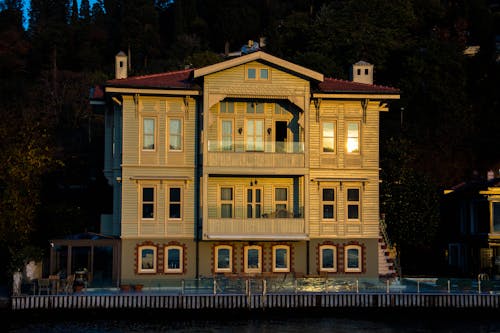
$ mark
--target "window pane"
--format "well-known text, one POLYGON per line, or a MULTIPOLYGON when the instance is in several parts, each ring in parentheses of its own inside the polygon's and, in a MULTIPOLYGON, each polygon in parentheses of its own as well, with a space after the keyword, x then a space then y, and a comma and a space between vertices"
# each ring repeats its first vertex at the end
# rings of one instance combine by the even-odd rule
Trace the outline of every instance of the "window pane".
POLYGON ((359 150, 359 127, 358 123, 349 123, 348 126, 347 148, 348 153, 349 152, 358 152, 359 150))
POLYGON ((226 269, 230 268, 230 250, 228 249, 218 249, 217 252, 217 268, 222 269, 226 269))
POLYGON ((275 260, 276 260, 275 264, 275 268, 287 268, 287 249, 280 248, 275 250, 275 260))
POLYGON ((278 201, 286 201, 287 199, 287 189, 285 188, 276 188, 275 191, 275 200, 278 201))
POLYGON ((329 249, 323 249, 322 252, 322 268, 328 269, 329 268, 334 268, 334 253, 333 249, 329 249))
POLYGON ((221 188, 221 200, 231 200, 233 199, 232 188, 221 188))
POLYGON ((359 217, 359 209, 358 205, 348 205, 348 219, 358 219, 359 217))
POLYGON ((249 68, 247 72, 248 73, 247 76, 248 74, 248 79, 255 79, 256 77, 256 69, 254 68, 249 68))
POLYGON ((154 200, 154 188, 143 188, 143 201, 146 202, 153 202, 154 200))
POLYGON ((168 252, 168 268, 171 269, 176 269, 180 268, 180 250, 178 249, 169 249, 168 252))
POLYGON ((222 204, 221 207, 221 217, 224 218, 232 218, 232 204, 222 204))
POLYGON ((268 69, 260 69, 260 79, 268 79, 268 69))
POLYGON ((172 204, 172 202, 169 206, 169 218, 181 218, 181 205, 179 204, 172 204))
POLYGON ((264 111, 264 103, 256 103, 256 113, 263 113, 264 111))
POLYGON ((154 267, 154 250, 152 249, 143 249, 141 252, 141 268, 144 269, 153 269, 154 267))
POLYGON ((348 249, 347 252, 347 267, 350 268, 359 268, 359 253, 358 249, 348 249))
POLYGON ((182 135, 181 120, 177 119, 171 119, 170 122, 170 138, 169 140, 170 150, 180 150, 182 149, 181 140, 182 135))
POLYGON ((334 189, 323 189, 323 201, 334 201, 334 189))
POLYGON ((251 218, 253 217, 252 215, 253 209, 251 208, 253 208, 251 204, 247 204, 247 218, 251 218))
POLYGON ((323 205, 323 218, 326 219, 333 219, 334 217, 334 209, 333 205, 323 205))
POLYGON ((248 268, 259 268, 259 250, 257 249, 249 249, 247 253, 247 262, 248 268))
POLYGON ((359 201, 359 189, 348 189, 347 192, 347 200, 350 201, 359 201))
POLYGON ((154 131, 155 123, 154 119, 148 118, 143 120, 143 149, 154 149, 154 131))
POLYGON ((261 191, 260 189, 256 189, 255 192, 255 202, 260 203, 261 201, 261 191))
POLYGON ((323 152, 334 152, 334 123, 330 122, 324 122, 323 125, 323 152))
POLYGON ((143 204, 143 218, 154 218, 154 205, 152 204, 143 204))
POLYGON ((230 120, 223 120, 222 123, 222 150, 227 151, 233 150, 232 149, 232 142, 233 130, 232 121, 230 120))
POLYGON ((173 202, 180 202, 181 200, 180 196, 181 192, 181 189, 179 188, 170 188, 170 201, 173 202))

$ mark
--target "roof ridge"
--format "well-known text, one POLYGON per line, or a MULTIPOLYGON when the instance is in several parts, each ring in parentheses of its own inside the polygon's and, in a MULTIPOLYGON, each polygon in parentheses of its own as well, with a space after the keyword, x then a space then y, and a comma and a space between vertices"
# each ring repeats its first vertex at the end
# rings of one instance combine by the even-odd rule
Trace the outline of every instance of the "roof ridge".
POLYGON ((359 85, 364 86, 371 86, 383 88, 394 89, 398 89, 391 86, 381 85, 377 84, 373 84, 358 82, 353 81, 349 80, 335 78, 329 77, 325 77, 325 81, 328 80, 332 80, 339 81, 351 84, 359 85))

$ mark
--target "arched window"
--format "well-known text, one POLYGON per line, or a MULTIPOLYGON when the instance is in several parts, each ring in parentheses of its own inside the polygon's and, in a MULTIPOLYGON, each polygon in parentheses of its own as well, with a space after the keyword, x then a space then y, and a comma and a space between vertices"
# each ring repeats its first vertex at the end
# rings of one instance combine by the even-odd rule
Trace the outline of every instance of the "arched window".
POLYGON ((146 246, 139 246, 137 254, 138 256, 138 273, 156 273, 157 267, 157 247, 152 245, 148 245, 146 246))
POLYGON ((244 251, 244 273, 262 273, 262 250, 261 246, 245 246, 244 251))
POLYGON ((337 247, 333 245, 321 245, 319 248, 319 263, 320 265, 319 270, 322 272, 337 272, 337 247))
POLYGON ((362 250, 361 246, 357 245, 347 245, 344 249, 344 258, 345 272, 362 272, 362 250))
POLYGON ((277 246, 273 246, 272 251, 273 264, 272 268, 273 272, 290 272, 290 247, 286 245, 275 245, 277 246))
POLYGON ((164 272, 167 273, 183 273, 183 250, 184 250, 182 246, 174 245, 165 246, 164 252, 165 254, 164 263, 165 261, 164 272))
POLYGON ((214 271, 217 273, 232 273, 233 269, 232 267, 233 257, 233 250, 232 246, 226 245, 219 245, 214 247, 214 271))

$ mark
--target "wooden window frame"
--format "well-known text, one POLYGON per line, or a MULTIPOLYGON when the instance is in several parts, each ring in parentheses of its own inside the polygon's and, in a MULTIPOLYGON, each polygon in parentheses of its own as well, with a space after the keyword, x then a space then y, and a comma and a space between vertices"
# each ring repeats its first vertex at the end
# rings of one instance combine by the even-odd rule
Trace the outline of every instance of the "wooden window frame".
POLYGON ((233 271, 233 247, 230 245, 216 245, 214 248, 214 272, 217 273, 232 273, 233 271), (217 252, 221 249, 225 249, 229 250, 229 267, 227 268, 220 268, 218 267, 219 263, 219 252, 217 252))
POLYGON ((234 186, 220 186, 219 189, 219 193, 218 200, 219 198, 220 216, 222 218, 234 218, 235 208, 234 204, 235 196, 235 190, 234 186), (223 217, 222 214, 222 205, 224 205, 225 204, 231 204, 231 217, 223 217), (222 190, 224 189, 231 189, 231 200, 223 200, 222 197, 222 190))
POLYGON ((167 220, 178 221, 182 220, 183 218, 184 197, 184 190, 183 186, 176 184, 172 184, 167 186, 167 194, 166 192, 167 198, 167 212, 166 217, 167 215, 167 220), (177 217, 171 217, 170 214, 170 208, 171 204, 179 204, 180 208, 180 217, 176 218, 177 217), (172 202, 170 197, 171 195, 170 190, 175 188, 178 188, 180 191, 180 197, 178 202, 176 201, 172 202))
POLYGON ((291 247, 288 245, 276 245, 272 247, 272 271, 275 273, 288 273, 290 272, 290 268, 291 260, 290 261, 291 255, 291 247), (276 254, 277 250, 281 250, 279 249, 285 249, 286 251, 286 268, 280 268, 276 267, 276 261, 277 257, 276 254))
POLYGON ((263 203, 263 196, 264 198, 263 191, 263 187, 249 186, 248 185, 245 189, 245 202, 246 206, 245 214, 247 218, 258 218, 262 218, 264 204, 263 203), (260 200, 258 203, 256 200, 256 194, 257 190, 260 190, 260 200), (248 191, 252 191, 252 200, 250 203, 248 200, 248 191), (260 216, 256 216, 256 209, 257 205, 260 205, 260 216), (250 217, 248 215, 248 209, 250 204, 251 206, 252 216, 250 217))
POLYGON ((352 155, 359 155, 361 152, 361 126, 360 121, 359 121, 350 120, 345 122, 346 126, 345 132, 346 140, 345 145, 346 153, 352 155), (349 136, 349 125, 351 124, 356 124, 357 126, 357 135, 356 137, 352 136, 349 136), (349 144, 350 146, 350 139, 352 138, 356 138, 357 140, 357 150, 350 151, 349 144))
POLYGON ((333 186, 322 186, 320 189, 320 204, 321 220, 325 221, 332 222, 337 220, 337 188, 333 186), (332 205, 333 207, 333 217, 331 218, 325 218, 324 215, 324 206, 326 205, 332 205), (324 190, 333 190, 333 201, 328 200, 327 202, 324 198, 324 190))
POLYGON ((250 274, 261 273, 262 273, 262 246, 256 245, 249 245, 244 247, 244 273, 250 274), (249 250, 258 250, 258 267, 256 268, 252 268, 248 267, 248 254, 249 250))
POLYGON ((319 271, 322 272, 329 272, 336 273, 338 268, 337 269, 338 261, 337 246, 329 244, 324 244, 319 246, 319 271), (333 267, 331 268, 325 268, 323 264, 324 262, 323 258, 324 258, 323 254, 323 250, 325 250, 326 249, 331 249, 333 252, 333 267))
POLYGON ((168 120, 168 151, 171 152, 183 152, 184 145, 183 141, 184 137, 183 118, 179 117, 169 117, 168 120), (175 133, 174 135, 180 139, 180 149, 172 149, 171 146, 170 142, 172 141, 172 137, 171 126, 172 121, 179 121, 180 125, 179 127, 180 133, 175 133))
MULTIPOLYGON (((278 213, 278 209, 276 205, 285 203, 286 204, 286 208, 285 210, 287 213, 288 215, 290 204, 290 188, 287 186, 274 186, 273 191, 273 204, 274 210, 277 214, 278 213), (279 189, 285 189, 287 197, 286 200, 277 200, 276 197, 276 190, 279 189)), ((279 216, 275 216, 278 218, 279 218, 279 216)))
POLYGON ((143 118, 142 116, 141 129, 141 147, 142 151, 148 152, 152 152, 156 151, 157 145, 157 121, 156 117, 150 116, 144 116, 143 118), (153 122, 153 133, 151 134, 146 134, 145 131, 145 124, 146 120, 152 120, 153 122), (146 135, 151 136, 153 140, 153 148, 146 148, 145 145, 145 141, 146 135))
POLYGON ((247 118, 245 121, 245 152, 265 152, 265 118, 247 118), (257 129, 256 122, 259 121, 262 123, 262 129, 259 137, 259 133, 257 133, 257 129), (253 122, 254 131, 251 137, 249 135, 249 122, 253 122), (258 150, 257 147, 257 143, 259 143, 258 138, 261 138, 262 149, 258 150), (249 145, 250 141, 253 145, 253 149, 250 149, 249 145))
POLYGON ((362 192, 360 187, 347 187, 345 193, 346 197, 345 204, 346 202, 345 211, 345 215, 348 221, 359 221, 361 220, 362 212, 362 208, 361 204, 362 200, 362 192), (357 206, 358 208, 358 213, 356 218, 350 218, 349 215, 349 206, 357 206), (349 190, 357 190, 358 192, 358 199, 357 201, 353 200, 349 200, 349 190))
POLYGON ((141 184, 139 193, 140 197, 139 199, 140 205, 140 216, 141 220, 148 221, 152 221, 156 220, 157 216, 157 186, 153 184, 141 184), (144 205, 146 204, 152 204, 153 206, 153 217, 144 217, 144 205), (153 190, 153 201, 144 201, 144 189, 148 189, 146 188, 152 188, 153 190))
POLYGON ((137 247, 137 257, 138 255, 137 262, 137 273, 140 274, 147 274, 156 273, 157 269, 157 265, 158 261, 157 257, 158 251, 157 247, 153 245, 142 245, 137 247), (152 250, 153 252, 153 264, 151 268, 143 268, 143 254, 142 256, 144 250, 152 250))
POLYGON ((321 124, 321 153, 324 154, 336 154, 337 151, 336 146, 337 142, 336 137, 336 122, 334 121, 323 121, 321 124), (333 139, 333 151, 325 151, 325 147, 324 142, 325 139, 333 139), (332 124, 333 128, 333 131, 332 136, 325 136, 324 129, 324 125, 326 124, 332 124))
POLYGON ((183 273, 184 271, 184 247, 179 245, 166 245, 164 248, 164 273, 167 274, 176 274, 183 273), (169 261, 169 253, 168 253, 170 249, 175 250, 173 249, 179 250, 179 267, 177 268, 170 268, 168 267, 169 261))
POLYGON ((363 251, 362 246, 358 245, 346 245, 344 248, 344 272, 349 273, 361 273, 363 269, 363 251), (356 267, 349 267, 349 261, 348 254, 349 250, 353 250, 351 249, 356 249, 358 252, 358 266, 356 267))

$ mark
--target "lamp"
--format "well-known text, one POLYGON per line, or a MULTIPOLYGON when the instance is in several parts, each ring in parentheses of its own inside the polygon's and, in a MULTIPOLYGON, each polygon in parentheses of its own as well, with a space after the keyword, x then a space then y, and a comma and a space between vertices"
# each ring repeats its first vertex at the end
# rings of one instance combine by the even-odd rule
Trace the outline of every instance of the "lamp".
POLYGON ((272 130, 273 129, 269 128, 267 130, 268 135, 270 135, 272 130))
POLYGON ((242 127, 238 128, 238 133, 241 134, 242 132, 242 128, 240 128, 242 127))

